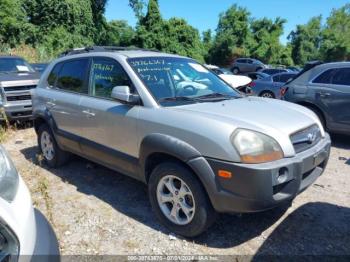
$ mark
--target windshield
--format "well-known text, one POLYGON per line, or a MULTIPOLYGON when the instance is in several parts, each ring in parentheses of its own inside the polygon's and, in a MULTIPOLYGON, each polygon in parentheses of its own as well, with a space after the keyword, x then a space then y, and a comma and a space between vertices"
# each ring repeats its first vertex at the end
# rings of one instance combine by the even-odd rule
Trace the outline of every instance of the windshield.
POLYGON ((160 105, 170 106, 188 103, 194 103, 232 99, 241 97, 240 93, 232 88, 217 76, 201 65, 193 60, 184 58, 162 57, 144 57, 128 59, 130 65, 140 77, 150 92, 160 105))
POLYGON ((20 72, 34 72, 34 70, 24 59, 20 58, 14 58, 16 57, 12 58, 0 58, 0 73, 20 72))

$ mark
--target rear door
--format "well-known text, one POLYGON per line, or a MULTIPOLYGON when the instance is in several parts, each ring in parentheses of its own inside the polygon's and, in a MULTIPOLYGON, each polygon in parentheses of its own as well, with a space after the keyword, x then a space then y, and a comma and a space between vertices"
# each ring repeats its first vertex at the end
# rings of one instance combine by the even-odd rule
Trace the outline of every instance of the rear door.
POLYGON ((335 73, 332 78, 332 85, 328 87, 330 95, 329 100, 330 98, 329 106, 330 104, 330 113, 334 122, 334 126, 337 130, 341 131, 345 131, 350 132, 350 67, 348 68, 339 68, 335 73))
POLYGON ((83 97, 81 101, 81 110, 83 114, 79 122, 83 131, 82 134, 81 146, 85 155, 104 164, 128 174, 134 174, 135 162, 138 156, 138 142, 137 138, 136 127, 139 109, 139 106, 135 105, 126 104, 111 98, 112 89, 116 86, 129 86, 132 91, 136 92, 134 87, 129 77, 120 64, 114 59, 106 57, 94 57, 91 61, 89 96, 83 97))
POLYGON ((328 127, 332 130, 337 131, 345 131, 349 130, 350 124, 350 68, 333 68, 325 71, 315 78, 309 86, 313 90, 315 98, 315 102, 326 114, 328 127))
POLYGON ((45 101, 47 109, 49 110, 53 117, 57 128, 57 133, 61 139, 60 144, 69 148, 75 151, 79 151, 79 138, 82 132, 80 123, 81 115, 80 102, 83 96, 88 94, 88 69, 89 59, 85 58, 75 59, 67 60, 56 65, 55 67, 49 76, 48 80, 49 84, 49 89, 46 93, 45 101))

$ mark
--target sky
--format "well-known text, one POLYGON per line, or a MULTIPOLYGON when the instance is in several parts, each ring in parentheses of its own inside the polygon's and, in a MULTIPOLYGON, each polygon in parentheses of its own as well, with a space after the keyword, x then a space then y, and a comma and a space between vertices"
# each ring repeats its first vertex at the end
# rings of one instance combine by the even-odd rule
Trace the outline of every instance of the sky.
MULTIPOLYGON (((333 8, 338 8, 350 2, 350 0, 260 0, 196 0, 158 0, 163 18, 168 19, 172 17, 178 17, 186 19, 188 23, 202 32, 208 29, 215 31, 218 21, 219 14, 225 11, 233 4, 237 4, 248 9, 252 17, 258 18, 267 17, 274 20, 277 16, 287 19, 284 30, 284 34, 281 38, 281 42, 285 44, 287 41, 287 37, 291 31, 295 29, 296 25, 301 24, 305 24, 312 17, 322 15, 324 21, 330 14, 333 8)), ((128 0, 109 0, 106 10, 106 16, 108 21, 113 19, 126 20, 133 27, 136 23, 136 19, 132 10, 128 5, 128 0)))

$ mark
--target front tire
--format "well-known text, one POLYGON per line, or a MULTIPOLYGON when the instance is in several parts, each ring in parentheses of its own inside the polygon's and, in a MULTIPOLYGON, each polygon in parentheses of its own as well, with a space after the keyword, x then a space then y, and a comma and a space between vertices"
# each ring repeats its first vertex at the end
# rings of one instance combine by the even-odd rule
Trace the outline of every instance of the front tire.
POLYGON ((152 171, 148 185, 150 202, 153 210, 159 221, 169 229, 173 233, 187 237, 194 237, 204 232, 215 221, 216 213, 212 206, 204 189, 199 181, 189 169, 179 163, 171 162, 167 162, 159 165, 152 171))
POLYGON ((262 97, 266 98, 270 98, 274 99, 275 98, 275 94, 274 96, 273 92, 269 91, 265 91, 261 92, 259 96, 262 97))
POLYGON ((42 154, 44 159, 48 166, 52 168, 56 168, 61 166, 67 162, 69 158, 69 153, 64 151, 59 148, 51 130, 47 124, 43 124, 39 127, 38 132, 38 143, 40 151, 42 154))

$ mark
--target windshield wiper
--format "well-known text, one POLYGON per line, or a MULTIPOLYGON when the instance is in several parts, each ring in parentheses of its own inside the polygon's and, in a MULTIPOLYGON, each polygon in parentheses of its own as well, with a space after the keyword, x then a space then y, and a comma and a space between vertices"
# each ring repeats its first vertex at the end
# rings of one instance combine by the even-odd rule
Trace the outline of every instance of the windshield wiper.
POLYGON ((164 102, 181 101, 198 102, 198 99, 184 96, 178 96, 174 97, 165 97, 158 100, 158 102, 164 102))
POLYGON ((195 98, 202 100, 215 98, 214 99, 220 98, 219 99, 219 100, 224 99, 229 99, 238 98, 238 97, 223 93, 222 93, 216 92, 218 93, 215 93, 199 96, 195 98))

